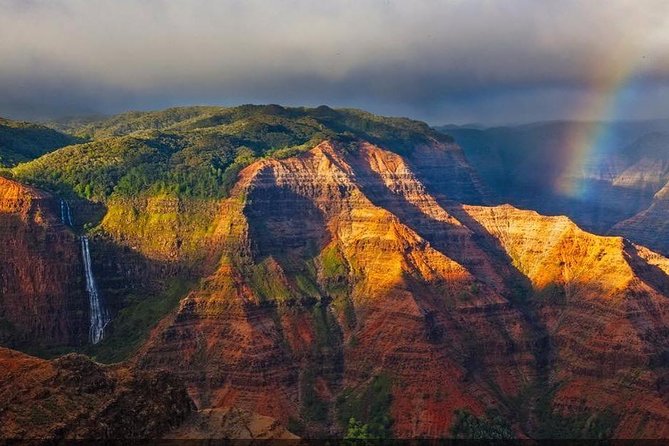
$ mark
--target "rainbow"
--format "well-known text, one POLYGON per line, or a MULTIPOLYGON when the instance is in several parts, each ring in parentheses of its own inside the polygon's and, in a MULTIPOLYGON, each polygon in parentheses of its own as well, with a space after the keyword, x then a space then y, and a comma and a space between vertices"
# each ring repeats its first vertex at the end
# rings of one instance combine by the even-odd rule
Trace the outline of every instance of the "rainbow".
POLYGON ((577 198, 587 196, 588 192, 587 182, 582 181, 587 163, 595 157, 603 159, 613 147, 611 143, 612 125, 620 114, 636 97, 637 89, 636 77, 640 70, 641 54, 637 49, 628 48, 622 55, 619 51, 617 60, 602 64, 592 72, 591 94, 586 95, 577 108, 577 116, 595 117, 592 121, 575 123, 564 135, 560 146, 565 160, 561 174, 557 176, 553 185, 556 192, 566 197, 577 198))

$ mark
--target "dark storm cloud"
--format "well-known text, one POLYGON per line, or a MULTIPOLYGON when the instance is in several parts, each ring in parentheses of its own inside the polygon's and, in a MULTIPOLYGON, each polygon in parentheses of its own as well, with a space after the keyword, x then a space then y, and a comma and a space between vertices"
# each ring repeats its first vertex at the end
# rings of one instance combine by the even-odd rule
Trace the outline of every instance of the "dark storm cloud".
POLYGON ((60 0, 48 1, 0 0, 0 114, 30 117, 154 108, 192 103, 229 104, 244 102, 347 106, 359 107, 382 113, 414 116, 432 121, 509 121, 565 117, 588 118, 588 110, 578 106, 584 98, 612 94, 627 78, 634 78, 640 95, 623 117, 669 116, 669 3, 663 0, 594 2, 513 0, 507 1, 373 1, 369 0, 321 2, 302 0, 256 0, 200 1, 60 0))

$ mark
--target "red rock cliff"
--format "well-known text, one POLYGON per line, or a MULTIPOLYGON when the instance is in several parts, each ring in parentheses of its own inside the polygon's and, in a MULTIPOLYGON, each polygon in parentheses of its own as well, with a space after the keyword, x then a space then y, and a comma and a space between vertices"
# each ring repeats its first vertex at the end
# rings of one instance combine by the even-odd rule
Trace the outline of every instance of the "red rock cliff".
POLYGON ((2 251, 0 258, 0 339, 4 345, 20 346, 27 341, 39 340, 43 346, 64 345, 75 345, 86 341, 88 326, 88 307, 83 280, 83 269, 78 238, 60 222, 60 203, 48 194, 0 176, 0 244, 2 251))
POLYGON ((144 369, 169 369, 183 376, 201 409, 237 406, 287 422, 292 418, 306 422, 306 435, 339 431, 337 416, 347 396, 363 393, 379 376, 389 378, 394 435, 402 437, 447 437, 455 409, 465 408, 477 414, 494 406, 509 418, 519 434, 537 432, 547 416, 581 417, 610 410, 618 414, 614 435, 665 437, 669 407, 662 389, 667 379, 667 304, 669 260, 618 238, 599 237, 582 231, 565 217, 546 217, 509 207, 461 206, 442 194, 431 195, 436 179, 427 177, 422 165, 366 143, 351 151, 326 142, 299 158, 260 161, 247 168, 216 220, 212 250, 223 253, 217 271, 183 301, 175 314, 161 323, 137 361, 144 369), (546 400, 548 414, 539 411, 546 400))
POLYGON ((397 436, 442 436, 448 433, 454 409, 466 407, 477 413, 495 402, 497 390, 513 396, 535 376, 532 355, 526 345, 530 336, 521 316, 499 292, 503 287, 503 278, 473 239, 473 233, 436 202, 401 157, 368 144, 348 154, 326 141, 303 157, 277 161, 262 161, 247 168, 220 215, 216 233, 224 252, 218 271, 181 303, 178 313, 156 333, 139 362, 146 368, 168 368, 184 375, 200 407, 238 406, 287 421, 291 418, 309 418, 304 409, 315 397, 329 408, 319 429, 337 429, 334 418, 337 395, 366 387, 375 376, 388 375, 392 381, 392 415, 397 436), (396 215, 398 207, 406 208, 406 215, 396 215))

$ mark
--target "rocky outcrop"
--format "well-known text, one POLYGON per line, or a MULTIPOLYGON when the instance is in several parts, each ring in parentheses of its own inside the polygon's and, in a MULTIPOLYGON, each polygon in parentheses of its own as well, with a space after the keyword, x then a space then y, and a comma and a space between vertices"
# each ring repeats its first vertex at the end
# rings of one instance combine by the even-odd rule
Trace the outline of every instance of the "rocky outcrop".
POLYGON ((669 260, 617 237, 601 237, 582 231, 566 217, 548 217, 507 206, 495 207, 463 206, 432 190, 419 164, 365 142, 351 150, 326 141, 302 157, 260 161, 244 170, 230 198, 222 204, 212 237, 221 255, 218 269, 157 329, 137 360, 139 368, 172 371, 184 378, 200 410, 236 407, 286 422, 301 421, 301 435, 318 436, 342 432, 351 401, 363 401, 380 380, 389 381, 386 415, 398 437, 438 437, 448 435, 455 410, 464 408, 478 414, 493 406, 507 417, 521 435, 538 435, 553 418, 578 419, 612 411, 616 414, 614 435, 662 437, 668 409, 661 391, 667 368, 663 358, 669 346, 666 313, 669 260), (645 395, 634 402, 626 394, 630 388, 645 395))
POLYGON ((42 346, 77 345, 86 342, 88 330, 88 307, 83 280, 83 267, 81 261, 80 246, 76 236, 60 221, 60 201, 47 194, 0 176, 0 244, 3 248, 0 258, 0 341, 1 345, 18 346, 29 344, 34 347, 42 346))
POLYGON ((553 409, 561 415, 577 417, 611 411, 614 419, 615 435, 622 437, 648 437, 663 438, 668 435, 669 407, 663 386, 669 370, 666 354, 669 349, 669 270, 666 258, 618 237, 600 237, 584 232, 565 217, 545 217, 532 212, 503 206, 495 208, 465 207, 465 211, 503 248, 519 271, 531 281, 533 289, 532 299, 550 340, 550 374, 547 384, 554 388, 553 409))
POLYGON ((483 204, 490 203, 492 199, 490 192, 480 179, 478 174, 465 157, 461 148, 457 144, 434 141, 430 144, 424 144, 416 146, 407 158, 420 180, 432 194, 439 194, 461 203, 474 204, 483 204))
POLYGON ((513 396, 535 376, 528 332, 521 315, 498 291, 503 288, 503 278, 473 239, 473 233, 432 199, 412 169, 401 157, 366 143, 349 153, 326 141, 301 158, 259 162, 244 170, 231 198, 222 207, 215 236, 223 246, 220 267, 199 290, 185 299, 167 327, 156 333, 140 359, 141 368, 174 370, 191 384, 191 393, 201 408, 236 406, 287 422, 291 418, 305 420, 308 435, 341 430, 336 415, 337 397, 364 388, 376 375, 392 376, 392 402, 388 416, 395 419, 394 430, 399 436, 442 436, 448 432, 455 408, 466 407, 478 413, 497 400, 493 393, 499 389, 513 396))
POLYGON ((273 418, 256 414, 236 408, 228 408, 224 409, 207 409, 195 412, 185 420, 185 422, 176 429, 168 433, 164 438, 172 440, 194 440, 219 439, 242 440, 296 440, 300 438, 291 433, 273 418))
MULTIPOLYGON (((95 416, 90 424, 67 419, 62 430, 53 429, 48 409, 45 423, 27 418, 24 406, 38 397, 27 391, 6 421, 11 436, 27 436, 26 426, 36 422, 43 437, 193 437, 290 438, 283 426, 304 437, 342 436, 350 416, 368 424, 374 435, 447 437, 460 408, 479 416, 493 408, 520 437, 565 436, 565 424, 569 436, 599 436, 598 420, 605 420, 604 434, 620 437, 666 437, 669 414, 666 392, 669 379, 669 259, 620 237, 602 237, 583 231, 567 217, 550 217, 506 205, 491 207, 461 204, 469 191, 480 197, 485 192, 467 172, 465 160, 455 145, 427 144, 403 156, 367 142, 343 143, 328 140, 297 156, 281 159, 263 158, 242 170, 228 198, 199 204, 165 197, 133 202, 110 201, 93 259, 104 282, 116 279, 119 289, 179 272, 182 264, 198 264, 189 274, 202 276, 198 286, 157 326, 130 364, 106 368, 74 355, 50 363, 31 358, 19 360, 48 378, 36 380, 35 389, 59 389, 58 404, 79 404, 95 416), (184 393, 177 381, 183 383, 198 411, 189 414, 184 393), (64 385, 51 376, 68 376, 64 385), (102 396, 113 403, 98 407, 102 396), (142 413, 131 420, 125 414, 142 413)), ((27 222, 38 201, 7 206, 27 222)), ((21 378, 13 373, 6 382, 21 378)))
POLYGON ((154 373, 138 372, 121 367, 107 367, 96 363, 82 355, 70 354, 53 361, 42 360, 0 347, 0 439, 32 439, 47 440, 70 439, 127 439, 156 438, 179 425, 192 411, 193 406, 182 384, 166 373, 154 373))
POLYGON ((613 179, 612 185, 627 189, 635 189, 647 194, 653 194, 660 190, 669 179, 669 159, 655 159, 644 157, 627 168, 613 179))

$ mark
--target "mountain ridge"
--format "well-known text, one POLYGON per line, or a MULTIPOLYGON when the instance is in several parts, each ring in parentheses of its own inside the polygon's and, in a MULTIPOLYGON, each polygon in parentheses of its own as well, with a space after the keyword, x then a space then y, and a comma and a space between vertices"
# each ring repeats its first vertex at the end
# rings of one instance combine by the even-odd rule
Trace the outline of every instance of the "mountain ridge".
MULTIPOLYGON (((484 206, 488 192, 457 145, 417 124, 328 109, 289 109, 273 106, 213 110, 187 119, 182 130, 141 129, 117 136, 103 135, 90 142, 65 148, 12 169, 13 179, 0 179, 0 187, 15 199, 0 210, 0 219, 25 221, 34 196, 42 200, 47 233, 62 233, 67 242, 50 235, 43 242, 66 246, 83 233, 90 241, 93 272, 113 318, 100 345, 69 346, 132 373, 175 377, 188 397, 175 406, 184 416, 170 425, 174 432, 200 432, 231 419, 257 419, 278 436, 273 419, 302 437, 343 437, 351 418, 366 425, 372 435, 387 438, 442 438, 466 431, 473 422, 484 434, 534 438, 661 437, 668 435, 669 403, 662 395, 669 372, 665 352, 669 350, 669 259, 620 237, 605 237, 586 232, 566 217, 552 217, 510 206, 484 206), (67 199, 76 224, 64 225, 58 215, 59 196, 67 199), (21 181, 50 189, 43 193, 21 181), (276 150, 277 141, 292 144, 276 150), (192 128, 201 117, 205 127, 192 128)), ((3 236, 17 260, 0 259, 8 283, 21 283, 15 265, 27 268, 9 230, 3 236)), ((82 278, 55 270, 48 281, 83 289, 82 278)), ((39 259, 53 262, 48 248, 38 250, 39 259)), ((80 256, 74 250, 72 268, 82 270, 80 256)))
POLYGON ((52 129, 45 126, 22 121, 14 121, 0 117, 0 168, 5 168, 12 167, 19 163, 31 160, 57 149, 77 142, 79 139, 70 135, 52 129))

